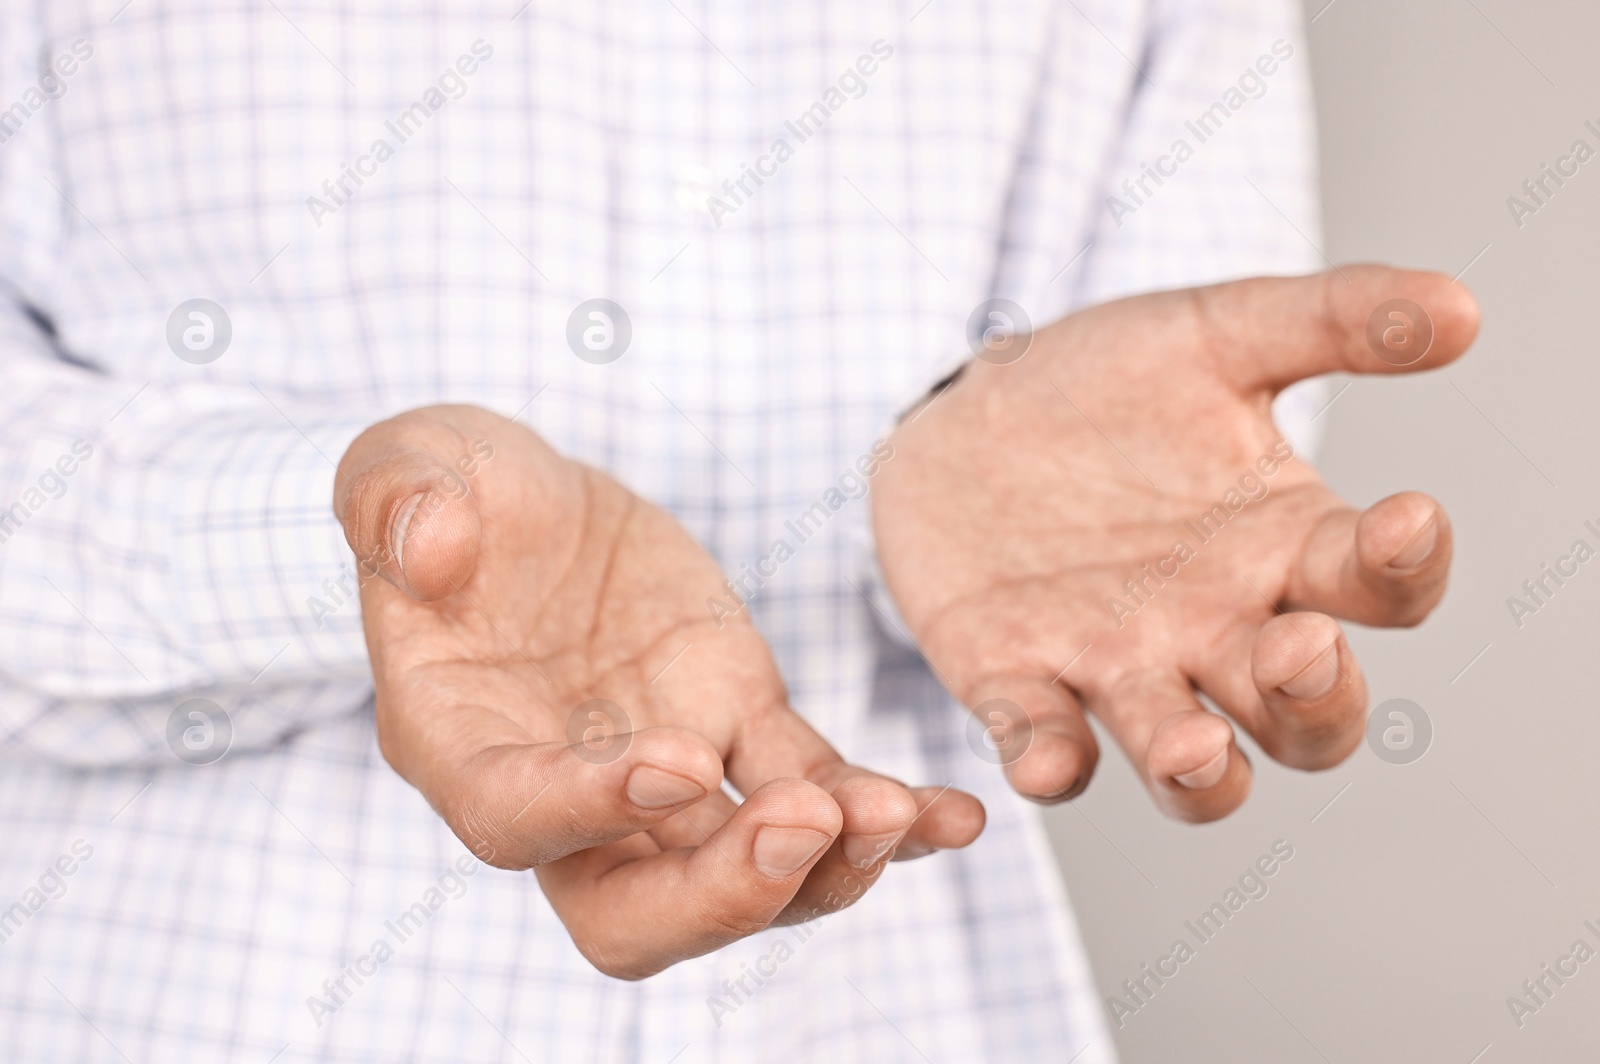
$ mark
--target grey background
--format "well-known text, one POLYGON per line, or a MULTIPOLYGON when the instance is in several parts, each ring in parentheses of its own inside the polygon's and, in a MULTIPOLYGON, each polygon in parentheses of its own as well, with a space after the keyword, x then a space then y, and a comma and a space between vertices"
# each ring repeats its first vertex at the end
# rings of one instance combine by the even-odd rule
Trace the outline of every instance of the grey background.
POLYGON ((1592 356, 1600 309, 1600 158, 1595 159, 1518 229, 1505 200, 1580 137, 1600 150, 1584 119, 1600 124, 1600 6, 1575 0, 1334 0, 1308 0, 1309 41, 1319 98, 1327 256, 1335 261, 1380 260, 1464 273, 1485 311, 1481 340, 1457 366, 1413 379, 1355 380, 1330 409, 1320 465, 1334 487, 1360 506, 1407 487, 1429 491, 1448 507, 1457 534, 1454 579, 1441 609, 1415 632, 1347 629, 1369 681, 1373 704, 1401 696, 1423 705, 1436 729, 1428 754, 1409 766, 1386 765, 1363 746, 1343 767, 1313 776, 1282 769, 1248 746, 1258 775, 1247 807, 1221 823, 1197 828, 1163 820, 1110 742, 1095 782, 1080 800, 1047 814, 1102 990, 1109 993, 1157 957, 1279 837, 1296 849, 1261 901, 1251 901, 1116 1033, 1125 1062, 1568 1062, 1600 1057, 1600 957, 1589 962, 1518 1030, 1505 999, 1581 937, 1600 948, 1582 921, 1600 919, 1600 557, 1590 562, 1518 630, 1505 600, 1581 536, 1600 549, 1584 520, 1600 521, 1599 365, 1592 356))

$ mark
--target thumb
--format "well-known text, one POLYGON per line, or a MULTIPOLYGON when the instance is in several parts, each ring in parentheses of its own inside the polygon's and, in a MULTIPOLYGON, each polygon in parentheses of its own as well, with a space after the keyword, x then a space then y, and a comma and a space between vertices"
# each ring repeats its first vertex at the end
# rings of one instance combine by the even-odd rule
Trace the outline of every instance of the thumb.
POLYGON ((481 524, 478 507, 467 481, 456 468, 468 451, 464 441, 452 430, 436 425, 415 425, 404 415, 371 427, 354 442, 341 461, 335 487, 334 508, 364 580, 378 575, 415 599, 427 601, 449 596, 472 575, 479 557, 481 524))
POLYGON ((1200 314, 1200 328, 1230 378, 1242 389, 1279 390, 1299 380, 1334 371, 1373 374, 1411 373, 1447 365, 1465 352, 1478 334, 1479 308, 1468 289, 1442 274, 1369 265, 1349 265, 1311 276, 1259 278, 1194 289, 1193 301, 1200 314))

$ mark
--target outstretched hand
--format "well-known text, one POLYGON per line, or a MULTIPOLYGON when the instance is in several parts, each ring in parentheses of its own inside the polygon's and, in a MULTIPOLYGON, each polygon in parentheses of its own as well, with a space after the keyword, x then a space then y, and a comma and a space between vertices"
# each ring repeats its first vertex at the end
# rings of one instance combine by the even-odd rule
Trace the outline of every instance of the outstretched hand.
POLYGON ((375 425, 355 440, 340 464, 334 506, 365 575, 360 602, 376 687, 376 726, 382 752, 479 858, 502 868, 535 868, 546 895, 584 955, 606 974, 636 979, 778 923, 822 915, 854 902, 892 859, 971 843, 984 824, 981 804, 961 791, 910 787, 848 764, 792 709, 767 646, 743 614, 715 620, 704 604, 721 593, 723 574, 673 518, 594 469, 564 459, 522 426, 477 407, 442 406, 416 410, 375 425), (725 773, 743 802, 721 791, 725 773))
POLYGON ((1363 736, 1367 688, 1335 617, 1378 626, 1415 625, 1443 595, 1452 551, 1450 522, 1436 501, 1415 492, 1393 495, 1361 513, 1339 500, 1282 439, 1270 416, 1273 396, 1298 380, 1333 371, 1388 373, 1432 369, 1458 358, 1475 337, 1479 315, 1470 293, 1441 276, 1376 267, 1349 267, 1313 277, 1254 280, 1137 297, 1095 307, 979 355, 949 387, 907 418, 892 439, 897 459, 874 480, 874 521, 885 581, 926 657, 955 696, 977 711, 1017 791, 1042 802, 1071 798, 1087 784, 1099 753, 1083 711, 1097 715, 1133 761, 1161 809, 1196 822, 1227 815, 1247 798, 1252 772, 1227 719, 1204 709, 1195 692, 1203 692, 1278 761, 1303 769, 1329 768, 1349 755, 1363 736))

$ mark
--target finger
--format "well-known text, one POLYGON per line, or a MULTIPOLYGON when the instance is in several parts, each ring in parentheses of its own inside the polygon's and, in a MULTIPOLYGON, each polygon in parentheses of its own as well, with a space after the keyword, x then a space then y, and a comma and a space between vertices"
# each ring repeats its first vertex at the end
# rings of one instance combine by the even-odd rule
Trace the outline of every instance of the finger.
POLYGON ((539 883, 581 952, 603 973, 628 980, 646 977, 686 958, 702 955, 766 928, 781 913, 842 828, 842 816, 835 801, 813 783, 786 778, 759 787, 714 834, 697 847, 655 852, 654 843, 644 836, 581 852, 538 869, 539 883))
POLYGON ((845 779, 829 792, 841 811, 841 831, 835 843, 821 856, 789 904, 777 919, 777 923, 795 923, 837 911, 857 901, 881 872, 919 813, 916 801, 904 786, 885 778, 861 772, 845 779))
POLYGON ((1072 799, 1087 786, 1098 760, 1098 745, 1076 698, 1065 686, 1045 679, 1020 676, 996 676, 973 685, 971 696, 976 723, 967 731, 975 754, 1001 763, 1010 784, 1020 795, 1044 805, 1072 799))
MULTIPOLYGON (((805 778, 835 795, 846 811, 838 864, 842 866, 864 861, 887 845, 892 855, 891 836, 904 832, 918 812, 918 804, 904 784, 845 762, 829 743, 785 703, 774 703, 767 709, 753 713, 740 728, 725 764, 729 780, 744 794, 772 778, 805 778)), ((937 848, 959 848, 976 838, 967 831, 982 826, 981 803, 966 793, 952 790, 938 816, 922 827, 917 844, 937 848)))
MULTIPOLYGON (((902 783, 847 763, 800 716, 785 707, 757 715, 745 724, 728 764, 729 776, 741 790, 762 773, 791 772, 828 790, 840 807, 843 818, 839 840, 821 860, 780 922, 797 922, 852 905, 875 880, 919 818, 919 802, 902 783)), ((911 843, 922 853, 965 846, 975 839, 983 824, 982 803, 962 792, 952 790, 939 814, 922 827, 911 843)))
POLYGON ((694 847, 703 843, 737 811, 739 804, 719 789, 698 800, 675 806, 674 814, 651 828, 648 833, 661 849, 666 850, 682 847, 694 847))
POLYGON ((722 765, 714 747, 695 733, 676 727, 660 727, 612 736, 616 758, 599 763, 583 744, 551 743, 534 744, 500 743, 484 746, 467 758, 438 757, 414 782, 472 853, 500 868, 523 869, 551 862, 574 852, 614 841, 650 829, 718 789, 722 765))
POLYGON ((1443 597, 1453 550, 1452 527, 1443 509, 1426 495, 1409 491, 1385 498, 1363 513, 1344 507, 1326 514, 1313 529, 1292 572, 1286 600, 1291 608, 1321 611, 1371 626, 1409 626, 1421 622, 1443 597))
POLYGON ((1460 356, 1476 337, 1480 317, 1475 299, 1465 287, 1438 273, 1395 269, 1376 265, 1350 265, 1320 274, 1291 278, 1259 278, 1196 289, 1194 295, 1209 346, 1239 390, 1280 390, 1296 381, 1328 372, 1383 373, 1412 372, 1443 366, 1460 356))
POLYGON ((939 849, 961 848, 972 843, 981 835, 986 823, 986 812, 980 799, 947 785, 940 787, 913 787, 910 792, 918 807, 918 813, 911 827, 893 853, 892 861, 913 860, 939 849))
POLYGON ((705 707, 728 707, 739 723, 725 736, 727 744, 725 765, 728 781, 745 796, 777 778, 802 778, 829 789, 841 780, 846 764, 837 751, 789 705, 785 688, 766 643, 742 614, 720 621, 715 631, 701 631, 691 645, 680 648, 664 643, 660 654, 668 659, 650 682, 655 698, 672 713, 702 712, 705 707))
POLYGON ((741 794, 749 795, 775 778, 805 779, 831 793, 849 784, 836 801, 848 799, 851 806, 842 829, 841 844, 858 856, 884 844, 885 836, 902 834, 915 814, 915 803, 903 785, 848 764, 816 730, 789 706, 764 647, 753 632, 731 624, 705 642, 744 640, 745 653, 735 645, 697 647, 698 654, 662 677, 658 690, 665 705, 700 706, 737 701, 752 691, 767 693, 760 708, 750 708, 733 734, 725 763, 728 779, 741 794), (752 674, 741 677, 739 669, 752 674))
POLYGON ((908 789, 897 782, 852 766, 853 775, 829 791, 842 811, 843 825, 838 839, 815 865, 794 898, 775 922, 789 924, 839 911, 860 899, 891 860, 912 859, 942 849, 962 848, 974 841, 982 830, 985 818, 982 805, 975 797, 949 787, 908 789))
POLYGON ((1224 718, 1203 709, 1186 679, 1174 673, 1152 671, 1124 676, 1104 693, 1090 700, 1090 709, 1100 716, 1141 774, 1158 807, 1171 816, 1190 822, 1205 822, 1225 816, 1243 803, 1250 789, 1251 775, 1248 760, 1234 742, 1232 729, 1224 718))
POLYGON ((846 818, 837 849, 848 867, 861 871, 889 860, 907 859, 940 849, 960 849, 974 842, 981 832, 987 816, 979 799, 950 785, 908 788, 901 782, 856 766, 846 766, 847 779, 828 789, 846 818))
POLYGON ((1205 662, 1199 663, 1194 673, 1203 691, 1246 729, 1269 756, 1286 765, 1305 770, 1327 769, 1343 761, 1360 744, 1365 728, 1367 690, 1361 670, 1336 620, 1318 612, 1277 615, 1258 628, 1250 624, 1239 624, 1205 662))
MULTIPOLYGON (((824 869, 812 876, 813 903, 820 903, 851 869, 884 861, 917 816, 918 804, 904 784, 848 763, 808 722, 791 708, 764 643, 749 625, 735 621, 699 638, 692 651, 654 683, 661 701, 670 706, 696 707, 723 704, 749 706, 730 738, 725 764, 728 779, 741 794, 750 794, 773 778, 802 778, 827 790, 841 806, 845 818, 836 852, 823 860, 824 869)), ((954 791, 935 818, 923 827, 916 844, 930 848, 953 848, 969 844, 982 824, 981 805, 971 796, 954 791)))
POLYGON ((729 780, 741 793, 748 794, 772 779, 790 777, 808 779, 828 789, 842 780, 847 764, 835 749, 803 718, 784 701, 774 701, 747 714, 735 735, 725 763, 729 780))
MULTIPOLYGON (((854 774, 830 791, 844 818, 840 835, 807 876, 804 884, 775 922, 785 925, 837 911, 859 899, 890 860, 909 860, 943 849, 962 848, 978 838, 986 819, 982 805, 975 797, 948 787, 908 789, 865 770, 853 769, 854 774)), ((650 835, 662 849, 698 845, 706 841, 739 807, 723 793, 717 791, 651 829, 650 835)))
POLYGON ((368 429, 346 452, 335 481, 334 510, 343 526, 347 542, 358 558, 363 579, 378 575, 416 599, 431 600, 447 596, 469 578, 477 563, 481 526, 478 508, 460 468, 472 460, 469 443, 448 425, 405 414, 368 429))

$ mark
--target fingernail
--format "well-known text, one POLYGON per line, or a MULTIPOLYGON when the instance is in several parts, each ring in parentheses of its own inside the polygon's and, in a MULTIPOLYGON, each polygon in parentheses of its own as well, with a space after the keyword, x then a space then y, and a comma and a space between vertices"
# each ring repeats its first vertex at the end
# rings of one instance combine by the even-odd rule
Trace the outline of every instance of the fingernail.
POLYGON ((757 833, 753 848, 754 861, 759 870, 769 877, 782 878, 792 875, 832 841, 821 833, 810 829, 763 827, 757 833))
POLYGON ((1438 538, 1438 523, 1436 515, 1431 517, 1426 522, 1388 563, 1389 568, 1399 570, 1409 570, 1421 565, 1428 557, 1433 550, 1438 538))
POLYGON ((891 832, 872 835, 848 835, 843 838, 841 847, 844 857, 851 866, 861 870, 866 870, 888 857, 894 852, 903 832, 891 832))
POLYGON ((390 532, 391 550, 397 568, 403 572, 403 551, 411 520, 427 492, 417 492, 405 500, 397 510, 393 519, 390 532))
POLYGON ((698 799, 706 793, 704 787, 696 781, 650 765, 640 765, 631 772, 627 780, 626 790, 630 801, 638 807, 652 810, 681 805, 698 799))
POLYGON ((1177 775, 1174 778, 1179 784, 1189 789, 1198 790, 1208 789, 1218 783, 1226 772, 1229 750, 1225 746, 1221 751, 1203 765, 1189 772, 1177 775))
POLYGON ((1295 676, 1281 684, 1278 689, 1291 698, 1310 701, 1322 697, 1332 690, 1338 677, 1337 646, 1337 640, 1332 646, 1322 649, 1312 663, 1295 676))

